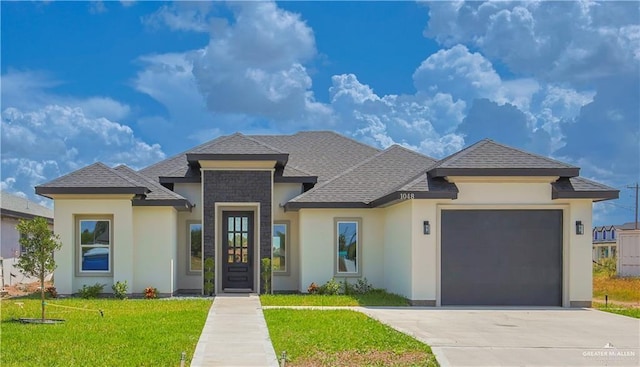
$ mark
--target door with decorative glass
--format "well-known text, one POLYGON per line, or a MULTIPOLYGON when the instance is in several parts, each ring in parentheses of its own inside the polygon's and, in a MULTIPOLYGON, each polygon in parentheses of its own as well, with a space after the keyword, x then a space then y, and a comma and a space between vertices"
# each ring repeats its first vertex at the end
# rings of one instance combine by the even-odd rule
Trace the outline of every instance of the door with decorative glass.
POLYGON ((222 256, 222 286, 223 290, 240 290, 249 291, 253 290, 253 256, 254 236, 253 229, 254 213, 245 211, 223 211, 222 256))

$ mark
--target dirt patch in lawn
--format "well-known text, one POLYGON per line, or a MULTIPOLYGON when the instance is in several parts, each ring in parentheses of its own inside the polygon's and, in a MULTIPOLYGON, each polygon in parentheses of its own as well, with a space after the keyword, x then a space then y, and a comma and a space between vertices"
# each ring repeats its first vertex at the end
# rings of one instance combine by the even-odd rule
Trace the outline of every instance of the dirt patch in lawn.
MULTIPOLYGON (((5 285, 4 290, 7 293, 3 295, 3 299, 9 298, 22 297, 27 296, 40 291, 40 282, 34 282, 32 283, 23 283, 11 285, 5 285)), ((53 286, 53 282, 45 282, 45 289, 48 287, 53 286)))
POLYGON ((314 367, 321 366, 344 367, 379 366, 403 367, 406 366, 438 366, 435 357, 424 352, 416 352, 396 353, 388 351, 346 351, 333 353, 331 352, 322 352, 318 351, 313 356, 287 363, 287 366, 298 367, 314 367))

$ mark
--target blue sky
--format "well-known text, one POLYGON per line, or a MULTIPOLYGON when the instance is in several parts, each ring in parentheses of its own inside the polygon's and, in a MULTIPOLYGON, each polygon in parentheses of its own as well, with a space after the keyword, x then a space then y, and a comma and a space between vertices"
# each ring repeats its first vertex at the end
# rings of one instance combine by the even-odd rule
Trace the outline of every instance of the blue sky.
POLYGON ((594 204, 594 223, 613 224, 633 221, 634 192, 626 187, 640 180, 640 10, 635 2, 284 2, 180 2, 1 2, 2 189, 44 201, 33 194, 33 186, 97 161, 140 168, 222 134, 235 132, 276 134, 315 129, 333 130, 381 148, 398 143, 439 159, 485 137, 582 167, 581 175, 621 189, 620 200, 594 204))

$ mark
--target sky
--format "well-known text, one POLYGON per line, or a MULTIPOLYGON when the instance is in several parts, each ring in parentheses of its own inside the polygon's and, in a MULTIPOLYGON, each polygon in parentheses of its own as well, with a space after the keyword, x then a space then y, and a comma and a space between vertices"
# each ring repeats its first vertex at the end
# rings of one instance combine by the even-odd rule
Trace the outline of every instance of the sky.
POLYGON ((218 136, 239 131, 245 134, 290 134, 303 130, 332 130, 381 149, 397 143, 439 160, 484 138, 580 166, 582 176, 620 189, 620 199, 594 204, 594 225, 619 224, 634 220, 635 192, 627 187, 640 181, 640 8, 636 2, 480 2, 144 2, 126 1, 92 2, 1 2, 1 188, 51 206, 47 199, 35 195, 33 187, 99 160, 109 165, 125 164, 137 170, 218 136))

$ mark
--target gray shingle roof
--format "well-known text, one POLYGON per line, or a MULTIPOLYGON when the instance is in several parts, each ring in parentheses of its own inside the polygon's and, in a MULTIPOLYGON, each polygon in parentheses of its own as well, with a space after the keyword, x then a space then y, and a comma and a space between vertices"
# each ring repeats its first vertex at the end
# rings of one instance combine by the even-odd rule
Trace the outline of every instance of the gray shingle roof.
POLYGON ((569 178, 561 178, 552 184, 552 199, 569 198, 584 198, 595 199, 595 201, 614 199, 617 199, 620 191, 610 187, 587 179, 582 177, 573 177, 569 178))
POLYGON ((117 167, 113 169, 103 164, 98 162, 68 174, 57 179, 36 187, 36 193, 44 196, 58 194, 128 194, 137 195, 132 205, 151 205, 174 206, 181 210, 190 208, 191 204, 183 197, 176 193, 161 186, 159 182, 153 180, 123 165, 117 167))
POLYGON ((485 139, 441 160, 430 170, 430 174, 435 177, 454 176, 549 176, 574 177, 579 175, 579 168, 550 158, 530 153, 500 144, 488 139, 485 139))
POLYGON ((0 205, 3 215, 8 215, 23 218, 29 218, 34 216, 38 216, 53 219, 54 215, 53 210, 49 208, 36 203, 25 198, 14 195, 3 190, 0 194, 0 205))
POLYGON ((36 187, 36 193, 46 195, 46 194, 79 193, 121 193, 144 194, 148 191, 146 186, 140 184, 99 162, 97 162, 51 181, 43 184, 36 187))
POLYGON ((187 200, 182 196, 166 188, 155 181, 143 175, 124 165, 120 165, 113 169, 140 185, 147 187, 149 191, 146 195, 145 200, 187 200))
POLYGON ((291 200, 290 203, 315 203, 322 202, 345 203, 362 203, 367 204, 396 188, 419 173, 424 171, 434 164, 436 160, 394 144, 385 151, 380 152, 345 171, 340 175, 317 186, 305 193, 291 200))
MULTIPOLYGON (((293 135, 255 135, 249 136, 239 135, 247 140, 234 139, 235 143, 251 141, 252 151, 258 154, 290 154, 282 176, 298 177, 305 176, 313 177, 317 175, 319 183, 332 178, 365 159, 379 152, 376 148, 361 143, 330 131, 309 131, 307 132, 300 132, 293 135)), ((238 134, 220 137, 211 141, 140 170, 142 174, 155 179, 159 177, 184 177, 188 170, 187 154, 202 153, 208 154, 218 152, 222 154, 244 154, 240 148, 225 140, 238 134), (219 144, 225 145, 225 149, 215 147, 219 144)))
POLYGON ((198 154, 221 154, 225 155, 230 154, 250 154, 255 155, 283 154, 287 153, 249 136, 246 136, 240 133, 236 133, 200 146, 188 151, 187 154, 191 153, 198 154))
POLYGON ((331 131, 303 131, 292 135, 253 135, 254 138, 272 146, 276 146, 289 154, 289 160, 287 164, 318 177, 318 184, 327 181, 364 160, 381 151, 369 145, 364 144, 331 131))

